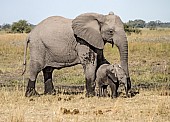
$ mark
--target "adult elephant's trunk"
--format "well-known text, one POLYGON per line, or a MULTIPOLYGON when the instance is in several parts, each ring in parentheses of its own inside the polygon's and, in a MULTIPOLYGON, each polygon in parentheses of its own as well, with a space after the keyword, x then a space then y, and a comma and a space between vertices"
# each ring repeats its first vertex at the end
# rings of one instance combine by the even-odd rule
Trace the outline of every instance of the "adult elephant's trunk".
POLYGON ((118 47, 120 55, 120 58, 121 66, 124 70, 126 74, 127 78, 127 83, 125 83, 126 88, 127 86, 126 90, 128 91, 131 87, 131 83, 129 74, 128 61, 128 43, 126 35, 124 30, 120 30, 116 32, 113 38, 115 40, 114 42, 117 47, 118 47))
POLYGON ((121 66, 124 70, 128 78, 129 76, 128 63, 128 46, 127 39, 123 39, 127 41, 121 41, 123 42, 119 45, 118 46, 119 51, 120 55, 120 58, 121 66))

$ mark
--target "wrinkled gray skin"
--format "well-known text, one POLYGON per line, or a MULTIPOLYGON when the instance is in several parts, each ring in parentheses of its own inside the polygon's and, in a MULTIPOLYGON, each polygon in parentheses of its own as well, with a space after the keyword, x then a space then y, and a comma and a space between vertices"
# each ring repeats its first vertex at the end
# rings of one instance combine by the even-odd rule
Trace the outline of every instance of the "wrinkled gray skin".
POLYGON ((97 93, 99 96, 100 97, 106 97, 107 95, 107 86, 109 85, 111 89, 111 96, 112 98, 116 98, 118 94, 117 89, 118 91, 119 84, 124 84, 125 88, 126 96, 128 96, 127 85, 127 77, 125 72, 120 65, 116 64, 115 65, 107 64, 102 64, 98 69, 96 75, 96 89, 97 93))
POLYGON ((55 94, 55 90, 52 81, 52 74, 54 69, 60 69, 65 67, 69 67, 78 64, 82 64, 84 70, 86 85, 87 96, 92 96, 96 93, 94 92, 95 88, 95 76, 97 68, 102 64, 107 62, 103 55, 103 49, 106 42, 113 44, 117 46, 120 52, 120 59, 122 68, 124 69, 128 77, 129 81, 129 90, 130 88, 130 81, 128 67, 128 45, 122 21, 119 17, 111 12, 109 15, 105 15, 94 13, 90 13, 82 14, 77 17, 73 20, 58 16, 50 17, 44 20, 35 27, 28 36, 26 43, 24 57, 24 65, 25 65, 23 73, 25 72, 26 62, 26 53, 28 44, 29 42, 30 54, 30 76, 27 87, 25 95, 27 97, 35 95, 39 95, 35 89, 35 83, 37 76, 40 71, 43 71, 45 89, 44 94, 55 94))

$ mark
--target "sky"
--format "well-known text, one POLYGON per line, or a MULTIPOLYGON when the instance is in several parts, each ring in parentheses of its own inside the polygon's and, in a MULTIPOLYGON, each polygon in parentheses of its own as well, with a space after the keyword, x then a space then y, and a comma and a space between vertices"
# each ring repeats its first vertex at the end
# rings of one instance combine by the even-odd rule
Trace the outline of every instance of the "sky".
POLYGON ((130 20, 141 19, 147 22, 152 21, 159 20, 163 22, 170 22, 170 0, 0 0, 0 25, 4 24, 5 23, 12 24, 12 23, 22 19, 26 20, 30 23, 33 24, 37 24, 43 20, 44 19, 50 16, 62 16, 68 18, 73 19, 77 16, 83 13, 93 12, 107 15, 112 10, 115 14, 120 16, 123 22, 127 22, 130 20))

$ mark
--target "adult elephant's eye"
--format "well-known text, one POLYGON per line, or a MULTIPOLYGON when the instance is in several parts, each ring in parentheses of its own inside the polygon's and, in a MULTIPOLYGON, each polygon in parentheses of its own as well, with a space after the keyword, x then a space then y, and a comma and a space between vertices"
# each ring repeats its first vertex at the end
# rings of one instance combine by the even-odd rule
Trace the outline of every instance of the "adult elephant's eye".
POLYGON ((109 35, 113 35, 114 34, 114 30, 113 29, 109 29, 108 32, 109 35))
POLYGON ((113 30, 110 30, 110 33, 113 33, 113 30))

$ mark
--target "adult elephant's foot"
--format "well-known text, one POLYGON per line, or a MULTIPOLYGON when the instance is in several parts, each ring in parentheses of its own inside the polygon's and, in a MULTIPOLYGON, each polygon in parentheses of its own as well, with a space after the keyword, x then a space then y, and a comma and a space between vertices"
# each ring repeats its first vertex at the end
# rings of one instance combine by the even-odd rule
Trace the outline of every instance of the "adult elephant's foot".
POLYGON ((55 91, 54 86, 51 79, 48 80, 44 83, 45 87, 44 95, 56 95, 56 89, 55 91))
POLYGON ((25 97, 29 97, 34 96, 39 97, 41 95, 34 89, 36 88, 27 88, 25 95, 25 97))
POLYGON ((56 95, 56 91, 57 90, 53 89, 50 91, 44 91, 44 95, 56 95))
POLYGON ((94 97, 95 95, 95 91, 91 91, 89 92, 88 92, 84 95, 87 97, 94 97))
POLYGON ((25 96, 26 97, 36 96, 39 97, 40 95, 35 89, 35 81, 32 81, 29 79, 26 91, 25 96))
POLYGON ((88 97, 94 97, 95 96, 95 92, 94 94, 92 93, 86 93, 85 96, 88 97))
POLYGON ((86 89, 87 93, 84 95, 87 97, 94 97, 95 95, 95 83, 90 83, 92 84, 86 84, 86 89))

